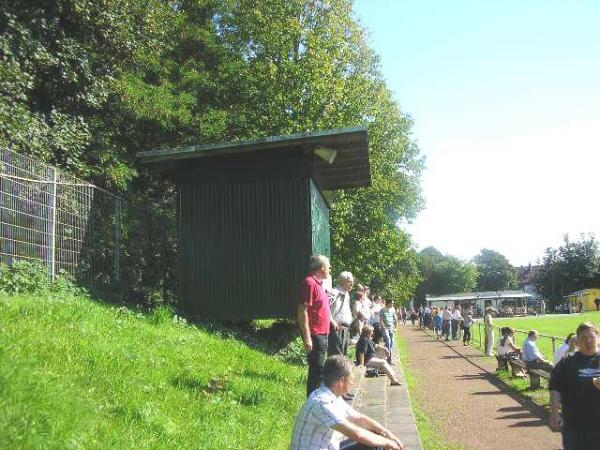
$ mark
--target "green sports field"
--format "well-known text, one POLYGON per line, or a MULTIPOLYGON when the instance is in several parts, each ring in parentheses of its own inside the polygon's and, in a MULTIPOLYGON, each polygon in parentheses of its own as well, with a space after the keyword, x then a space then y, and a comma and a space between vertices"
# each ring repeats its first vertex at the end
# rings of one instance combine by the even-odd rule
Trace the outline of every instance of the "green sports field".
MULTIPOLYGON (((556 347, 560 346, 564 341, 564 339, 569 333, 574 332, 579 324, 585 321, 590 321, 598 325, 600 324, 600 312, 588 312, 583 314, 558 315, 533 316, 513 318, 499 318, 495 319, 495 325, 499 327, 510 326, 516 330, 525 331, 535 329, 542 335, 559 337, 556 341, 556 347)), ((552 360, 552 339, 541 336, 538 341, 538 346, 543 354, 550 360, 552 360)), ((521 333, 515 333, 517 345, 522 346, 524 340, 526 335, 521 333)), ((474 339, 478 340, 477 328, 475 327, 474 339)))

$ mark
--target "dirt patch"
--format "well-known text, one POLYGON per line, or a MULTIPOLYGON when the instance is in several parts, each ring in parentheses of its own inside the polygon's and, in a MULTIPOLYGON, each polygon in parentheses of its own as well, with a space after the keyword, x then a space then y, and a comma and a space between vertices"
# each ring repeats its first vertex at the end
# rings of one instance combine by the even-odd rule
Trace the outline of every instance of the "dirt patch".
POLYGON ((562 448, 560 434, 551 431, 541 409, 525 400, 502 384, 494 375, 495 369, 478 349, 463 346, 461 341, 439 342, 424 332, 409 325, 399 327, 400 334, 408 341, 410 369, 418 381, 416 392, 410 393, 415 397, 424 413, 443 428, 442 432, 447 441, 474 450, 502 450, 523 449, 532 450, 545 449, 558 450, 562 448))

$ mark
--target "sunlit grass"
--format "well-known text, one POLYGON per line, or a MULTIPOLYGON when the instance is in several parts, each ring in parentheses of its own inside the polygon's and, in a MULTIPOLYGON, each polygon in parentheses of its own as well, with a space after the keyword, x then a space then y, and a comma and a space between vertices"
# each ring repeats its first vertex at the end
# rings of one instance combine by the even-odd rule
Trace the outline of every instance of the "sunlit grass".
POLYGON ((282 449, 288 447, 293 421, 304 399, 305 369, 290 365, 250 348, 240 341, 224 339, 162 313, 148 316, 131 310, 99 304, 84 297, 70 297, 0 296, 0 448, 13 449, 21 448, 92 449, 108 448, 247 449, 282 449))

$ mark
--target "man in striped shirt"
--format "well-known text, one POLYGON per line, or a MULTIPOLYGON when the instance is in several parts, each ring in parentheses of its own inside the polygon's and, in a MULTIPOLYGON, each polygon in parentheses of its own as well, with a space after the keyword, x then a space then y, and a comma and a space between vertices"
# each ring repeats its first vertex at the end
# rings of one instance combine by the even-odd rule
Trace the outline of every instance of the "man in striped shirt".
POLYGON ((342 394, 346 393, 352 388, 353 380, 351 364, 345 356, 337 355, 327 359, 322 372, 324 384, 312 393, 297 416, 292 435, 291 450, 354 450, 370 448, 392 450, 403 450, 403 445, 397 437, 376 421, 356 411, 341 398, 342 394))

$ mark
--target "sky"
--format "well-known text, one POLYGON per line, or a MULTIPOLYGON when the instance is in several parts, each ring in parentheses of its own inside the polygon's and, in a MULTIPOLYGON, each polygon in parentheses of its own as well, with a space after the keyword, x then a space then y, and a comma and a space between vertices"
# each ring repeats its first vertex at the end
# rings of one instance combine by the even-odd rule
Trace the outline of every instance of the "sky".
POLYGON ((411 233, 419 250, 431 245, 443 252, 468 260, 484 248, 494 249, 505 255, 513 265, 524 265, 542 260, 546 247, 559 247, 566 232, 575 241, 583 233, 597 233, 600 229, 600 34, 600 1, 544 0, 496 1, 472 0, 356 0, 355 15, 369 31, 371 46, 380 55, 382 71, 402 110, 414 119, 413 137, 427 161, 421 181, 426 207, 412 223, 401 225, 411 233))

